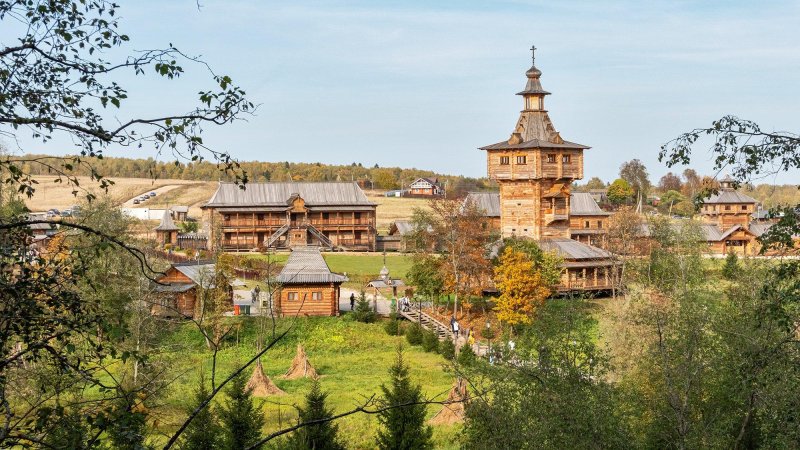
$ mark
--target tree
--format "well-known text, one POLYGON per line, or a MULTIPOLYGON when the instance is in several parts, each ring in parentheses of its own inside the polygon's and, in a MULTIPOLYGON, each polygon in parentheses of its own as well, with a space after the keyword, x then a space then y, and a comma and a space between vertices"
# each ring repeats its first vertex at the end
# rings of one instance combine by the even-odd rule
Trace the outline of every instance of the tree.
POLYGON ((498 319, 512 325, 531 323, 533 315, 551 293, 550 289, 546 285, 539 271, 535 270, 533 262, 526 254, 507 246, 495 269, 494 281, 501 293, 496 302, 495 309, 498 319))
POLYGON ((231 450, 237 450, 249 448, 258 442, 261 437, 261 431, 265 422, 263 412, 254 404, 253 399, 246 387, 247 383, 246 377, 241 373, 232 379, 226 390, 228 398, 225 404, 218 412, 218 416, 223 428, 223 448, 231 450))
POLYGON ((625 180, 629 183, 633 190, 635 195, 640 195, 643 199, 649 194, 651 187, 647 170, 643 163, 638 159, 634 159, 624 163, 620 167, 619 177, 625 180))
POLYGON ((362 290, 357 300, 355 309, 353 312, 353 316, 356 321, 366 323, 372 323, 377 319, 376 314, 369 302, 366 296, 366 293, 362 290))
POLYGON ((414 215, 415 229, 425 230, 427 242, 423 248, 436 248, 442 250, 442 272, 447 291, 454 293, 453 316, 459 316, 459 301, 470 295, 479 295, 490 274, 491 265, 487 257, 488 246, 492 239, 491 231, 486 227, 479 226, 483 221, 483 214, 473 202, 464 203, 450 199, 432 199, 430 203, 430 211, 417 210, 414 215))
POLYGON ((597 448, 627 448, 634 445, 625 422, 625 412, 620 406, 623 393, 606 379, 610 368, 609 359, 597 344, 593 335, 597 325, 586 300, 579 298, 547 301, 540 310, 536 321, 519 329, 513 363, 506 360, 501 356, 496 356, 494 364, 470 364, 459 367, 476 388, 473 396, 467 405, 462 444, 464 448, 478 449, 597 448))
MULTIPOLYGON (((0 135, 14 140, 21 129, 27 129, 33 137, 45 143, 60 135, 71 138, 81 149, 77 156, 43 158, 7 157, 0 160, 0 165, 8 168, 8 182, 16 184, 21 192, 31 196, 35 190, 35 179, 22 167, 41 166, 64 178, 78 190, 83 189, 74 175, 75 168, 90 166, 85 157, 101 157, 105 148, 150 145, 157 151, 166 149, 180 156, 195 159, 211 156, 227 170, 235 171, 237 164, 228 154, 212 150, 203 143, 201 133, 204 126, 228 124, 251 112, 255 106, 245 98, 245 92, 233 84, 229 76, 209 74, 218 90, 200 91, 199 106, 189 112, 176 114, 162 113, 152 117, 133 117, 119 121, 116 117, 124 114, 129 91, 115 81, 125 72, 143 76, 149 69, 168 80, 177 79, 185 72, 179 61, 204 64, 196 58, 188 57, 174 46, 135 53, 118 61, 107 61, 106 56, 127 52, 130 38, 119 31, 120 22, 117 5, 105 0, 90 2, 67 0, 56 2, 0 2, 0 21, 20 21, 22 26, 12 28, 21 32, 13 44, 0 44, 0 84, 7 95, 0 95, 0 135), (120 112, 104 114, 111 106, 120 112)), ((90 177, 104 189, 112 183, 102 174, 90 168, 90 177)), ((246 174, 237 173, 237 181, 246 182, 246 174)), ((94 194, 84 190, 87 198, 94 198, 94 194)))
POLYGON ((635 192, 629 183, 625 180, 620 178, 616 180, 609 186, 607 195, 610 202, 617 205, 629 202, 634 195, 635 192))
POLYGON ((402 349, 398 348, 396 359, 389 371, 391 379, 389 385, 381 385, 383 396, 380 402, 383 409, 378 415, 378 420, 381 426, 378 435, 377 443, 379 448, 383 450, 405 450, 428 449, 432 448, 432 428, 425 424, 426 408, 419 385, 413 385, 410 378, 408 365, 404 362, 402 349))
POLYGON ((533 264, 535 270, 541 274, 543 280, 548 288, 552 288, 561 282, 562 265, 563 259, 553 253, 542 250, 535 240, 527 238, 514 237, 504 239, 504 242, 498 253, 501 256, 507 248, 511 248, 526 255, 533 264))
POLYGON ((737 278, 740 269, 738 261, 738 256, 733 252, 729 252, 726 258, 721 272, 724 278, 729 280, 733 280, 737 278))
MULTIPOLYGON (((192 422, 191 422, 182 436, 180 449, 184 450, 202 450, 219 448, 223 431, 217 422, 212 410, 208 408, 204 408, 198 414, 192 422)), ((209 395, 206 385, 202 377, 199 386, 195 393, 194 401, 187 408, 187 414, 189 414, 195 409, 202 405, 209 395)))
POLYGON ((416 287, 416 293, 426 299, 431 300, 437 303, 443 292, 444 279, 443 272, 443 258, 426 253, 417 253, 412 258, 412 264, 407 274, 407 278, 416 287))
POLYGON ((682 183, 680 177, 679 177, 671 172, 669 172, 660 178, 659 182, 658 187, 661 192, 666 192, 672 190, 680 192, 682 189, 682 183))
POLYGON ((196 233, 199 229, 199 222, 193 220, 189 221, 182 221, 179 225, 180 231, 183 233, 196 233))
POLYGON ((311 423, 311 424, 298 429, 289 438, 287 447, 291 449, 334 450, 342 450, 346 447, 338 439, 338 426, 329 421, 333 414, 331 410, 327 408, 326 401, 328 394, 322 391, 318 380, 313 380, 310 391, 305 398, 305 407, 298 407, 298 424, 311 423), (319 420, 321 423, 312 423, 319 420))
POLYGON ((701 180, 699 176, 696 171, 690 168, 686 168, 683 172, 683 176, 685 180, 682 189, 682 193, 688 197, 693 198, 699 190, 701 185, 701 180))
POLYGON ((606 184, 598 177, 593 177, 586 183, 585 187, 587 191, 589 190, 600 189, 604 189, 606 188, 606 184))
POLYGON ((674 214, 684 217, 691 217, 695 214, 696 210, 696 205, 692 202, 688 200, 683 200, 674 205, 673 210, 672 208, 674 214))

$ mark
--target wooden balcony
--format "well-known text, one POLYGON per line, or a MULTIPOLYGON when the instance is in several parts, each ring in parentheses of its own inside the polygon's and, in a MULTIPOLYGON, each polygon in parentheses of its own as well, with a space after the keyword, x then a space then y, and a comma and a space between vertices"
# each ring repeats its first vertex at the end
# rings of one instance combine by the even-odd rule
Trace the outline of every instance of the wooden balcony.
POLYGON ((546 224, 549 224, 554 222, 559 221, 569 220, 568 210, 565 208, 549 208, 544 210, 544 216, 546 224))

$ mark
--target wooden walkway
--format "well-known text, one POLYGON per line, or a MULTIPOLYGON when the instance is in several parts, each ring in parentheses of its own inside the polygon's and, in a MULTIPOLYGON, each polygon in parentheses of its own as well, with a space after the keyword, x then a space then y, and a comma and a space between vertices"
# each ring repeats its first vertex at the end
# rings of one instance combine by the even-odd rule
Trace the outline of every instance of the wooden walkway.
POLYGON ((438 321, 428 314, 412 308, 410 311, 399 311, 400 315, 410 321, 419 323, 424 329, 433 330, 441 341, 446 339, 451 340, 453 339, 453 334, 449 327, 438 321))

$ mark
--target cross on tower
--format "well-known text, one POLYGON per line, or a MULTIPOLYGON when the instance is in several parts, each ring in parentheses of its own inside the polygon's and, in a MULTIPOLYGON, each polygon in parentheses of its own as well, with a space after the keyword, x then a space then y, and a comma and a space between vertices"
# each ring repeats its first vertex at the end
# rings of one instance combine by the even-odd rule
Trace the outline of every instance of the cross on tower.
POLYGON ((532 51, 532 64, 535 65, 535 53, 536 47, 534 46, 536 45, 532 46, 530 50, 532 51))

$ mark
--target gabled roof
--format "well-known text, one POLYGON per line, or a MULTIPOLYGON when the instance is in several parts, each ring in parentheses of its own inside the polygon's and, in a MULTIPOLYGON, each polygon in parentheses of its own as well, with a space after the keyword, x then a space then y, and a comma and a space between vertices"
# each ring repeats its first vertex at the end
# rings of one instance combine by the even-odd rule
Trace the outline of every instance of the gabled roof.
POLYGON ((499 193, 493 192, 469 192, 464 201, 464 205, 470 202, 474 203, 476 207, 484 212, 484 216, 489 217, 500 217, 500 197, 499 193))
POLYGON ((559 256, 567 260, 586 259, 607 259, 614 256, 609 252, 593 246, 570 239, 564 238, 553 238, 542 238, 539 242, 541 248, 546 251, 554 252, 559 256))
POLYGON ((184 205, 179 205, 175 206, 172 206, 168 209, 174 212, 181 213, 186 213, 189 211, 189 207, 184 205))
POLYGON ((186 262, 184 263, 178 263, 173 265, 174 268, 193 281, 197 285, 207 288, 213 287, 215 275, 215 264, 204 263, 200 264, 193 262, 186 262))
POLYGON ((570 196, 570 215, 579 216, 607 216, 611 213, 602 210, 594 199, 590 193, 572 193, 570 196))
POLYGON ((704 200, 704 204, 756 204, 757 200, 747 195, 734 190, 726 189, 722 189, 716 194, 711 195, 707 200, 704 200))
POLYGON ((438 186, 440 185, 438 181, 438 179, 433 179, 425 177, 423 177, 417 179, 409 185, 412 186, 419 182, 425 182, 433 186, 438 186))
POLYGON ((171 216, 169 209, 165 210, 160 223, 155 229, 157 231, 175 231, 179 229, 175 224, 171 216))
POLYGON ((289 207, 288 202, 294 194, 299 195, 305 202, 305 206, 340 206, 351 205, 374 206, 355 182, 276 182, 274 183, 248 183, 243 190, 234 183, 221 183, 212 197, 204 207, 253 207, 264 206, 289 207))
POLYGON ((327 264, 322 256, 318 247, 298 247, 293 249, 283 269, 276 279, 280 283, 288 285, 298 284, 331 283, 343 283, 349 279, 345 276, 331 272, 327 264))
POLYGON ((770 229, 774 225, 771 223, 767 223, 751 222, 749 225, 749 229, 756 237, 760 237, 770 229))

